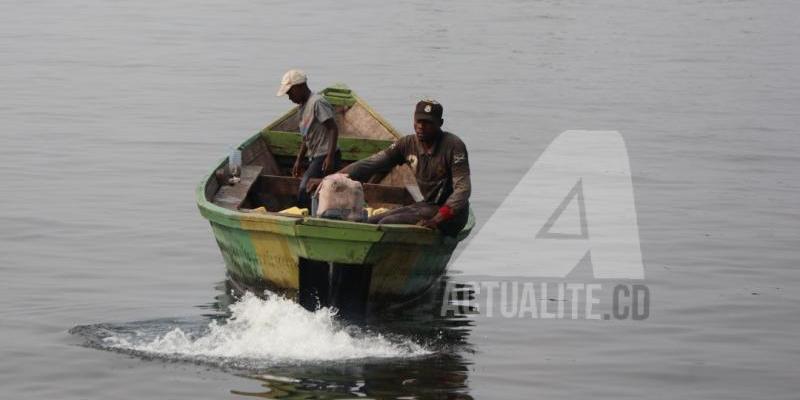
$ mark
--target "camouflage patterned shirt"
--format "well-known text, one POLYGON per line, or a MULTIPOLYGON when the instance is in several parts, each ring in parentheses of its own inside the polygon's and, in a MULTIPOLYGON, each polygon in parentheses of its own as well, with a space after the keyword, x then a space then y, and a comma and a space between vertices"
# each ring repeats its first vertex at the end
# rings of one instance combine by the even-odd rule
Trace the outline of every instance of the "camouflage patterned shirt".
POLYGON ((424 201, 430 204, 449 207, 454 215, 467 211, 469 207, 468 199, 471 193, 470 171, 466 146, 456 135, 443 131, 434 146, 427 152, 419 142, 416 135, 408 135, 398 140, 388 148, 372 156, 350 165, 345 170, 352 178, 361 181, 366 181, 375 173, 387 172, 397 165, 408 164, 414 172, 418 186, 424 197, 424 201))

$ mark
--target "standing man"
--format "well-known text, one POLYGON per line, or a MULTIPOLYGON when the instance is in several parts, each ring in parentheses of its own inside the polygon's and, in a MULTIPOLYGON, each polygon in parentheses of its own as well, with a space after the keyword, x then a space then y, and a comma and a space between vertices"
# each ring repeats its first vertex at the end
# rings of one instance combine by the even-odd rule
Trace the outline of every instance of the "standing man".
POLYGON ((289 99, 294 103, 299 105, 298 114, 298 122, 301 139, 301 145, 291 173, 295 177, 299 177, 302 169, 303 160, 308 156, 309 164, 300 182, 298 193, 298 202, 300 207, 308 208, 311 204, 306 187, 309 179, 314 178, 321 178, 337 170, 341 161, 341 154, 337 144, 339 131, 334 116, 334 108, 322 95, 312 92, 307 85, 307 76, 302 70, 292 69, 284 74, 277 96, 282 96, 288 94, 289 99))
POLYGON ((455 236, 466 224, 469 213, 469 197, 471 193, 470 171, 466 146, 456 135, 442 130, 443 120, 443 106, 434 100, 425 99, 417 103, 414 114, 414 125, 415 135, 408 135, 395 142, 391 147, 365 159, 347 166, 342 172, 349 174, 351 178, 363 182, 378 172, 387 172, 394 166, 408 163, 413 171, 424 200, 414 204, 397 208, 370 218, 369 223, 392 224, 417 224, 433 229, 438 229, 447 235, 455 236))

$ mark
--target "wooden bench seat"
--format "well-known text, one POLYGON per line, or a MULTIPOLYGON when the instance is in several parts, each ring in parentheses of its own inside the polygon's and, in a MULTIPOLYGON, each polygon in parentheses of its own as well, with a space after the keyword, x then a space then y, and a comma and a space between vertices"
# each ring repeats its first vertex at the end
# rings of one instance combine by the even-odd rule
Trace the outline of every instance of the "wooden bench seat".
MULTIPOLYGON (((386 185, 363 183, 364 193, 366 203, 373 207, 379 207, 405 205, 413 203, 415 200, 406 188, 386 185)), ((301 179, 287 176, 265 175, 261 175, 261 179, 259 179, 259 193, 268 196, 290 199, 296 198, 301 179)), ((322 179, 310 179, 310 183, 318 183, 322 179)))
POLYGON ((222 207, 233 210, 238 210, 247 197, 254 184, 258 179, 263 169, 263 166, 243 166, 240 181, 233 185, 223 184, 216 193, 213 199, 213 203, 222 207))
MULTIPOLYGON (((213 198, 213 204, 232 210, 237 210, 243 207, 252 207, 265 206, 269 211, 274 211, 294 205, 297 195, 300 178, 286 176, 262 174, 264 168, 260 166, 244 166, 239 182, 234 185, 223 184, 213 198)), ((413 203, 415 200, 410 191, 403 187, 377 184, 363 183, 364 193, 366 203, 373 207, 394 207, 413 203)), ((311 179, 309 183, 318 183, 322 179, 311 179)))

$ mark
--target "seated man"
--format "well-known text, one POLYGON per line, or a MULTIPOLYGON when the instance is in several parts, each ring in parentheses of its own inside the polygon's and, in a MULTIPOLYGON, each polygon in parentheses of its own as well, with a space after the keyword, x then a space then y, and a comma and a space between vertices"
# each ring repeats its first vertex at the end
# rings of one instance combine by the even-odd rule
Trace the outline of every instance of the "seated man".
POLYGON ((306 186, 310 178, 321 178, 337 170, 341 161, 341 153, 337 146, 338 134, 338 127, 334 118, 334 110, 331 104, 321 95, 312 92, 307 85, 307 78, 304 72, 294 69, 287 72, 283 77, 277 96, 282 96, 288 94, 289 100, 298 105, 299 130, 302 137, 301 146, 292 170, 293 177, 299 177, 304 158, 308 155, 309 165, 302 177, 298 191, 298 203, 301 208, 307 208, 311 205, 306 186))
POLYGON ((442 130, 443 120, 443 106, 433 100, 421 100, 416 106, 414 117, 415 135, 409 135, 400 139, 387 149, 370 157, 350 165, 340 172, 348 174, 353 179, 364 182, 377 172, 387 172, 396 165, 408 163, 415 174, 416 179, 424 198, 421 202, 397 208, 370 218, 368 222, 383 224, 417 224, 433 229, 438 229, 447 235, 455 235, 466 225, 469 212, 469 197, 471 192, 470 171, 466 146, 456 135, 442 130))

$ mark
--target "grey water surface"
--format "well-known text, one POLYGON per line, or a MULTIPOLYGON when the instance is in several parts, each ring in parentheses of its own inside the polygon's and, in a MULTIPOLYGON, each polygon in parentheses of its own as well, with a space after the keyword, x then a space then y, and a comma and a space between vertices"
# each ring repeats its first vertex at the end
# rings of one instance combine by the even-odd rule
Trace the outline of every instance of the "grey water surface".
POLYGON ((788 399, 800 397, 800 264, 800 175, 800 72, 800 3, 789 1, 529 1, 355 2, 5 0, 0 2, 0 175, 0 398, 119 399, 241 398, 246 395, 273 396, 452 398, 599 398, 788 399), (445 105, 445 127, 463 138, 469 147, 474 187, 472 204, 480 227, 558 133, 570 129, 608 129, 621 131, 629 150, 647 284, 652 294, 650 316, 644 321, 537 320, 473 315, 452 325, 400 320, 397 331, 433 349, 432 356, 400 359, 281 364, 254 368, 97 349, 92 344, 109 332, 165 332, 179 325, 199 331, 224 308, 224 266, 208 225, 194 206, 194 187, 229 146, 254 133, 291 105, 274 94, 283 71, 293 66, 307 70, 312 88, 344 81, 403 132, 410 132, 413 103, 430 95, 445 105))

